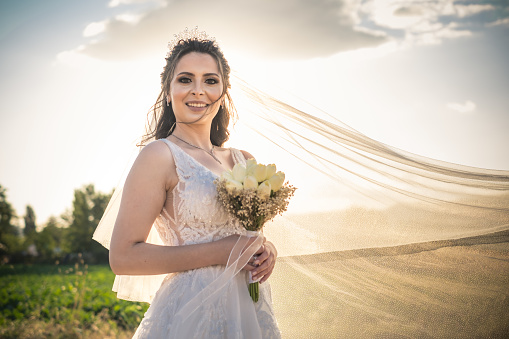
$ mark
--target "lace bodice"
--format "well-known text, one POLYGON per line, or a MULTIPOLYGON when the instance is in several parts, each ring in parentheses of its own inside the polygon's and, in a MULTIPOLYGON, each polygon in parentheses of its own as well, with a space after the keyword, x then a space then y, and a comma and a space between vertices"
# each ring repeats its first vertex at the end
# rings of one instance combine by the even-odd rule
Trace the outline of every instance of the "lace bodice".
MULTIPOLYGON (((165 139, 161 139, 169 148, 175 161, 178 178, 178 183, 171 192, 172 210, 163 209, 156 221, 155 226, 165 245, 185 245, 215 241, 232 234, 242 234, 246 232, 238 222, 229 215, 218 200, 214 181, 218 176, 197 161, 175 144, 165 139)), ((246 160, 240 151, 232 148, 231 152, 234 163, 240 163, 245 164, 246 160)))

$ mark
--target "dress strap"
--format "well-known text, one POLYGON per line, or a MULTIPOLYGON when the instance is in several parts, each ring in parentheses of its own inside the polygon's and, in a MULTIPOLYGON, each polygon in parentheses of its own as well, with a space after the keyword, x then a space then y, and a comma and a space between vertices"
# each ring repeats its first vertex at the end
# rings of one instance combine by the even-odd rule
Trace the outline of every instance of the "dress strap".
POLYGON ((188 161, 187 160, 188 158, 182 149, 170 141, 164 138, 158 140, 162 140, 169 148, 171 153, 174 160, 178 175, 180 182, 186 175, 186 172, 188 176, 190 172, 188 161))
POLYGON ((245 158, 243 153, 239 150, 234 148, 230 148, 230 149, 234 163, 235 164, 239 163, 245 165, 246 163, 246 158, 245 158))

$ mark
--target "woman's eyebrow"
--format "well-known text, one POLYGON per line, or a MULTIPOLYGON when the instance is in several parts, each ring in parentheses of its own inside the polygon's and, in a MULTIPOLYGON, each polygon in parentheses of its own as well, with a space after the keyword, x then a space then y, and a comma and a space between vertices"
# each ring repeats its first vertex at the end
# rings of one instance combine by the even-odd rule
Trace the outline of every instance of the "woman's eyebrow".
MULTIPOLYGON (((194 76, 194 74, 193 73, 184 71, 185 72, 181 72, 176 76, 185 75, 194 76)), ((214 76, 218 77, 220 76, 216 73, 205 73, 204 76, 214 76)))

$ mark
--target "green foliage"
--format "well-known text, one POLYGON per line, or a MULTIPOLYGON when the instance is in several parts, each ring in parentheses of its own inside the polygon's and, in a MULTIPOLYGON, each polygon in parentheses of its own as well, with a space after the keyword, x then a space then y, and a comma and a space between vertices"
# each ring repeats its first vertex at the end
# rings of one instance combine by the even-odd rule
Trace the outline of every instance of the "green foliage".
POLYGON ((108 251, 91 238, 103 214, 111 195, 97 192, 93 184, 90 184, 75 190, 72 209, 65 212, 59 218, 51 217, 44 228, 38 232, 37 228, 35 211, 30 205, 26 206, 26 213, 24 219, 25 227, 22 234, 13 223, 16 216, 11 204, 7 201, 6 190, 0 184, 0 264, 13 263, 53 263, 58 260, 62 262, 74 263, 80 253, 88 263, 108 263, 108 251))
POLYGON ((26 205, 26 213, 24 217, 24 219, 25 227, 23 232, 25 236, 29 236, 35 233, 36 231, 36 218, 35 213, 33 209, 30 205, 26 205))
POLYGON ((36 246, 36 239, 38 235, 36 229, 36 218, 35 213, 33 209, 30 205, 26 205, 26 213, 24 219, 25 226, 23 230, 23 251, 24 257, 22 261, 26 263, 30 263, 35 261, 37 256, 39 256, 38 250, 36 246))
POLYGON ((14 210, 11 205, 7 200, 6 189, 0 185, 0 238, 4 234, 17 234, 16 229, 11 223, 12 220, 15 216, 14 210))
POLYGON ((41 261, 54 263, 57 260, 61 259, 64 253, 62 249, 63 249, 67 229, 63 228, 55 217, 50 217, 45 227, 41 231, 37 233, 35 240, 35 244, 40 256, 41 261))
POLYGON ((86 253, 96 260, 107 262, 107 251, 99 244, 91 238, 102 216, 112 194, 105 194, 100 192, 96 192, 94 186, 91 184, 80 189, 76 189, 74 193, 73 209, 72 214, 72 221, 68 229, 67 241, 70 251, 74 253, 86 253))
POLYGON ((8 261, 10 256, 20 256, 22 249, 22 242, 19 236, 19 231, 17 227, 11 223, 16 216, 13 207, 7 200, 6 189, 0 185, 0 263, 4 263, 8 261))
POLYGON ((146 303, 135 303, 117 299, 115 293, 111 291, 114 275, 107 265, 96 265, 90 266, 84 265, 82 259, 75 266, 49 265, 18 265, 0 266, 0 337, 6 337, 8 333, 17 332, 11 337, 17 337, 35 321, 49 324, 72 328, 73 333, 83 333, 87 331, 95 331, 106 323, 110 329, 118 329, 133 332, 141 320, 148 307, 146 303))

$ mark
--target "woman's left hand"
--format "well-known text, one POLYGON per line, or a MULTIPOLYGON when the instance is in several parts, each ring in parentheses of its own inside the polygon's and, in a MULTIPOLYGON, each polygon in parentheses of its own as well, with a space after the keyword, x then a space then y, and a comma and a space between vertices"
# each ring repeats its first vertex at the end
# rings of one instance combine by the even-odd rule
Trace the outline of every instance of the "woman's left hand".
POLYGON ((274 245, 269 241, 265 241, 264 243, 257 252, 255 260, 254 260, 248 264, 254 268, 251 271, 253 280, 257 280, 260 279, 259 282, 262 283, 266 281, 271 275, 275 265, 277 256, 277 251, 274 245))

